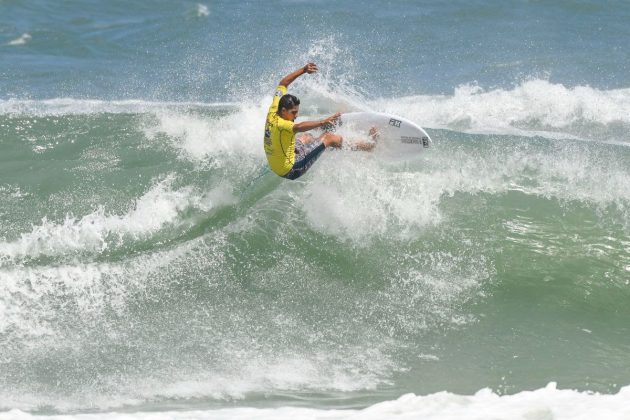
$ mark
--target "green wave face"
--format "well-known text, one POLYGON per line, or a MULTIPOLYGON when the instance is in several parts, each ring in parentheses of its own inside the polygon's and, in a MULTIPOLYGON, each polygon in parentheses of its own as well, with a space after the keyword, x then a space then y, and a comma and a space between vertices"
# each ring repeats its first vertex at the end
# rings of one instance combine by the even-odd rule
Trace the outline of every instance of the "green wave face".
POLYGON ((630 149, 623 145, 504 135, 476 135, 447 130, 429 130, 435 146, 413 160, 381 160, 377 152, 327 151, 307 175, 293 183, 266 172, 258 127, 265 108, 249 110, 226 105, 209 107, 193 106, 117 112, 6 113, 0 116, 0 217, 0 340, 3 350, 0 359, 0 394, 4 409, 17 406, 41 412, 118 408, 126 406, 159 407, 182 399, 203 406, 222 406, 237 398, 252 404, 267 404, 271 393, 282 403, 303 399, 325 406, 356 406, 409 392, 475 392, 482 384, 504 392, 517 392, 558 380, 561 386, 610 392, 627 380, 630 255, 630 149))

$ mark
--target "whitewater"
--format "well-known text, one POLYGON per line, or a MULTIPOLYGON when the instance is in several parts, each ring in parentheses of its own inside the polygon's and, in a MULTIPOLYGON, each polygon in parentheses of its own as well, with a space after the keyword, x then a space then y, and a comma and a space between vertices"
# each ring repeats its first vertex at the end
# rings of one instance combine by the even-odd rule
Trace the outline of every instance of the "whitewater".
POLYGON ((630 418, 630 327, 630 83, 624 34, 630 7, 589 2, 522 3, 340 2, 210 3, 56 4, 41 1, 0 3, 0 268, 0 419, 323 418, 531 419, 630 418), (327 151, 307 175, 292 183, 266 172, 261 129, 276 84, 283 75, 310 60, 318 63, 322 73, 297 80, 290 88, 302 101, 300 119, 320 118, 335 112, 372 111, 397 114, 426 128, 435 144, 422 155, 386 159, 377 152, 327 151), (296 48, 288 51, 276 40, 292 39, 296 48), (279 27, 278 20, 299 24, 279 27))

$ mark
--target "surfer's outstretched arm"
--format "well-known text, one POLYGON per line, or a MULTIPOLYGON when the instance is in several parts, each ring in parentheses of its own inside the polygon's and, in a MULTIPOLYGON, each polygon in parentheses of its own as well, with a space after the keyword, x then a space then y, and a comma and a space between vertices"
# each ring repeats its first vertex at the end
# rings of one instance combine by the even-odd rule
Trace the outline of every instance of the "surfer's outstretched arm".
MULTIPOLYGON (((306 121, 298 123, 293 126, 293 132, 298 133, 308 131, 317 128, 335 123, 340 116, 340 113, 337 113, 325 119, 317 121, 306 121)), ((341 147, 343 141, 343 137, 339 135, 328 132, 323 134, 317 139, 320 139, 326 147, 333 147, 337 148, 341 147)))
POLYGON ((314 73, 318 71, 317 65, 314 63, 307 63, 306 65, 285 76, 279 83, 279 85, 287 87, 300 76, 306 73, 310 74, 314 73))
POLYGON ((341 114, 337 113, 325 119, 317 121, 304 121, 293 125, 293 133, 303 132, 311 130, 330 124, 334 124, 341 114))

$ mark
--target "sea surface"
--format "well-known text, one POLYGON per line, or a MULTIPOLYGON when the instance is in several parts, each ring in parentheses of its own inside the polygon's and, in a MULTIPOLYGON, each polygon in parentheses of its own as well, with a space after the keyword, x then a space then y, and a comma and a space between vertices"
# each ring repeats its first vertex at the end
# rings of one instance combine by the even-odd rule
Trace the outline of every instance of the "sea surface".
POLYGON ((629 1, 402 1, 317 0, 297 1, 0 0, 0 419, 251 419, 384 419, 630 419, 630 20, 629 1), (318 64, 320 73, 299 78, 290 88, 301 100, 301 119, 320 118, 338 111, 378 111, 397 114, 425 127, 435 143, 422 154, 382 160, 377 152, 327 151, 307 174, 293 183, 265 173, 266 161, 262 145, 264 119, 278 80, 310 60, 318 64))

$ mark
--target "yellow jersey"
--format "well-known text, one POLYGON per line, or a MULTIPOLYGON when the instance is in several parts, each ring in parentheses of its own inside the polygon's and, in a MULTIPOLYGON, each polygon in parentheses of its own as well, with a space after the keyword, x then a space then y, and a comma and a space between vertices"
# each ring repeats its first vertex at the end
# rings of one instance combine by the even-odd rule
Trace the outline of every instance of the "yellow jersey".
POLYGON ((271 105, 268 111, 265 127, 264 142, 264 147, 269 166, 273 172, 281 176, 285 175, 292 169, 295 162, 295 135, 293 131, 294 122, 282 118, 277 114, 280 98, 287 93, 287 87, 283 86, 278 86, 271 105))

